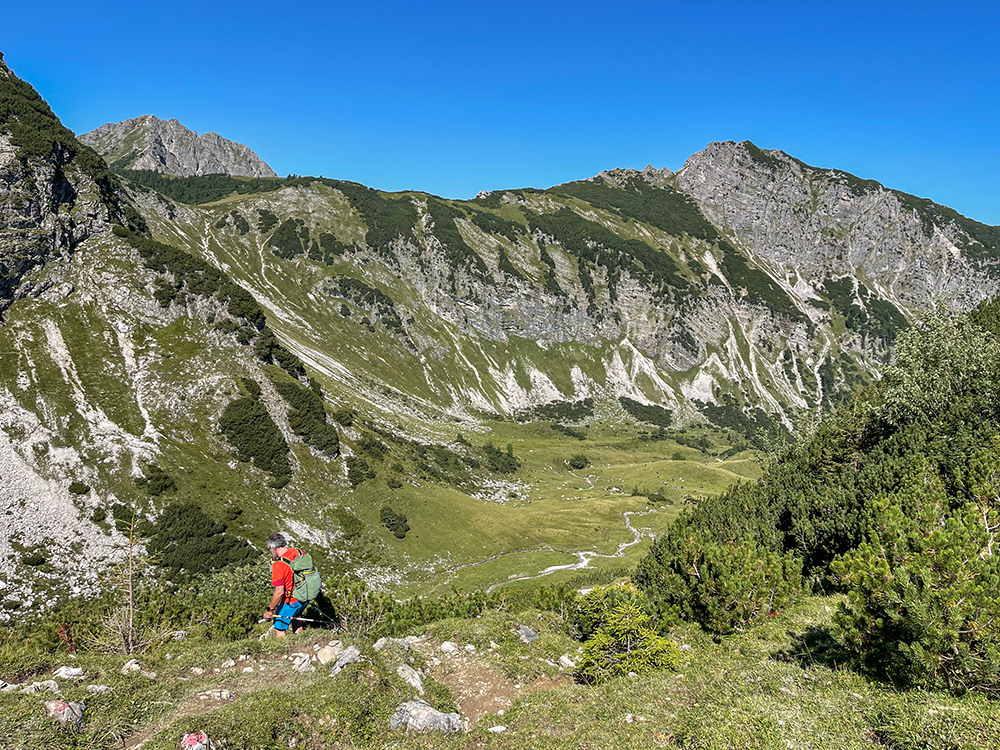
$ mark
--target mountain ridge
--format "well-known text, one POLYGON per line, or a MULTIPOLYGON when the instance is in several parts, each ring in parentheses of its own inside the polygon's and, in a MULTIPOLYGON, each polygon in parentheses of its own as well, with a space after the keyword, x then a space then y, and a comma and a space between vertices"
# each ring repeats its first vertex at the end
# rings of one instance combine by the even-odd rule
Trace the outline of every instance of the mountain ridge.
MULTIPOLYGON (((516 548, 579 550, 594 528, 620 527, 621 513, 647 507, 621 492, 638 450, 664 472, 640 480, 679 503, 688 491, 676 477, 690 470, 734 481, 748 446, 767 448, 800 417, 847 398, 856 384, 877 377, 897 331, 940 295, 954 310, 968 309, 997 292, 991 228, 877 187, 744 144, 713 144, 679 170, 616 170, 550 188, 495 191, 471 201, 453 201, 418 192, 384 193, 355 183, 317 178, 160 177, 152 190, 141 171, 114 175, 48 112, 26 136, 14 132, 47 106, 10 74, 0 81, 0 95, 22 97, 18 116, 3 123, 8 154, 0 164, 1 257, 9 290, 0 338, 0 384, 0 493, 8 502, 1 570, 26 584, 9 594, 44 608, 58 599, 64 579, 93 594, 93 569, 112 560, 123 537, 106 516, 131 503, 153 522, 169 504, 193 502, 244 539, 262 539, 278 524, 328 559, 387 588, 423 584, 516 548), (609 471, 587 502, 569 506, 562 493, 536 494, 566 466, 547 441, 568 452, 590 434, 609 471), (271 421, 290 473, 267 473, 263 453, 238 452, 219 428, 224 413, 271 421), (380 510, 388 501, 418 531, 402 545, 380 525, 380 510), (267 319, 266 330, 230 308, 238 289, 267 319), (630 465, 612 479, 611 462, 630 465)), ((654 510, 648 522, 657 529, 672 516, 654 510)))

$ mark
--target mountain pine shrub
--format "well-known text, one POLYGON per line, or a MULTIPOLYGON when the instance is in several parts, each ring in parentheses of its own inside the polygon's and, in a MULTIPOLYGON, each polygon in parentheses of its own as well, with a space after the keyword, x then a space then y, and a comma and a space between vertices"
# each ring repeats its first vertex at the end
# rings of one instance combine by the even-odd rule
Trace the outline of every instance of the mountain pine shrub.
POLYGON ((591 683, 653 670, 676 670, 681 652, 675 644, 657 633, 644 596, 633 584, 597 588, 577 600, 573 622, 584 639, 583 654, 578 673, 582 681, 591 683))
POLYGON ((255 396, 245 396, 234 400, 225 407, 219 423, 220 430, 234 448, 240 461, 252 461, 257 468, 271 475, 271 487, 283 487, 290 481, 292 472, 288 459, 289 448, 277 426, 262 403, 255 396))
POLYGON ((843 642, 861 667, 883 678, 922 688, 995 693, 1000 689, 1000 551, 1000 508, 997 503, 1000 486, 1000 438, 971 459, 968 473, 974 499, 956 504, 930 463, 909 478, 897 494, 877 501, 874 510, 874 524, 859 547, 832 564, 849 595, 834 619, 843 642))
POLYGON ((653 610, 666 622, 690 621, 699 623, 707 630, 722 634, 743 630, 762 617, 773 615, 796 598, 801 591, 801 561, 789 553, 779 553, 753 543, 720 542, 712 538, 688 531, 665 536, 655 542, 648 556, 640 562, 635 579, 649 597, 653 610))

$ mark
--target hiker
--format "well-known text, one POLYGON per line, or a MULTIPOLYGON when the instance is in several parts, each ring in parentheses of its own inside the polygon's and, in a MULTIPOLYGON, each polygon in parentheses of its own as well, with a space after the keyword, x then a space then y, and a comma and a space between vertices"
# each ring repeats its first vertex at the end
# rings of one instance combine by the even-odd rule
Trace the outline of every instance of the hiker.
POLYGON ((306 589, 311 587, 303 584, 303 578, 314 576, 317 581, 319 577, 312 565, 311 557, 298 549, 289 547, 283 534, 276 533, 267 538, 267 545, 272 556, 271 583, 275 590, 263 616, 265 620, 273 620, 272 626, 276 637, 284 637, 291 624, 291 620, 302 611, 306 603, 318 594, 318 584, 314 593, 306 594, 306 589), (301 567, 303 562, 307 563, 306 568, 301 567), (297 565, 295 560, 302 558, 297 565), (297 593, 301 598, 295 598, 297 593))

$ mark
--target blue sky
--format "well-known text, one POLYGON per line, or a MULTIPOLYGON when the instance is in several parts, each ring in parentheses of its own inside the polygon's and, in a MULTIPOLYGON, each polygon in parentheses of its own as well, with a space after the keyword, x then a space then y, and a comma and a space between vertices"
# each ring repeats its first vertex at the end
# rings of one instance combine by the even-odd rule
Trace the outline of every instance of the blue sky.
POLYGON ((681 167, 687 156, 715 140, 751 140, 764 148, 779 148, 811 164, 842 169, 945 204, 979 221, 1000 225, 1000 44, 1000 12, 981 2, 825 4, 666 2, 325 2, 178 2, 151 4, 55 1, 41 6, 19 3, 6 6, 0 44, 12 69, 35 86, 69 127, 81 133, 101 124, 149 113, 248 144, 280 174, 309 174, 353 180, 385 190, 418 189, 453 198, 470 198, 483 188, 545 187, 615 167, 681 167))

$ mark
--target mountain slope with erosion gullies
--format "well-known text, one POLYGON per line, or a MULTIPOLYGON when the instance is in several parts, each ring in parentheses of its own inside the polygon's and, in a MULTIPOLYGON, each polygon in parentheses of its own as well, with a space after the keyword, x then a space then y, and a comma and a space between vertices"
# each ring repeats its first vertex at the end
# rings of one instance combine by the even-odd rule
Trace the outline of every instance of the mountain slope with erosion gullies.
POLYGON ((102 589, 102 571, 123 557, 131 522, 162 560, 181 555, 165 518, 210 527, 216 556, 191 556, 189 575, 249 552, 241 540, 259 541, 278 528, 310 548, 327 571, 360 575, 376 587, 425 592, 441 585, 484 586, 592 565, 611 568, 632 563, 681 506, 758 472, 745 449, 771 445, 802 411, 834 403, 877 372, 899 327, 937 296, 961 310, 995 294, 996 231, 926 202, 743 144, 713 144, 679 172, 618 170, 548 189, 499 191, 453 202, 422 193, 386 194, 354 183, 314 178, 171 177, 135 170, 118 175, 62 125, 33 89, 0 64, 0 372, 0 581, 0 617, 102 589))

